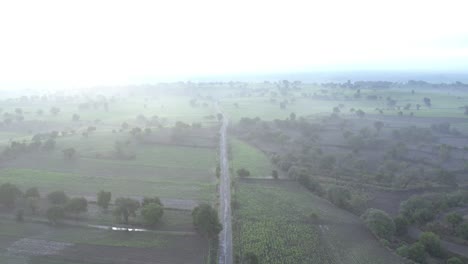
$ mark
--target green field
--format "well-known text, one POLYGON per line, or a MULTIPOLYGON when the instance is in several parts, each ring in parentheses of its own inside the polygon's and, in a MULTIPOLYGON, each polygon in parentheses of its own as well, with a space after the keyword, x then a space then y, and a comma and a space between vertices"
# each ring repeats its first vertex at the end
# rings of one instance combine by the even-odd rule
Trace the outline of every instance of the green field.
POLYGON ((233 138, 230 142, 231 150, 231 155, 232 161, 231 165, 235 172, 236 170, 243 168, 249 170, 251 174, 250 177, 257 178, 271 178, 272 172, 274 168, 269 159, 267 155, 262 152, 258 149, 241 140, 233 138))
POLYGON ((234 229, 233 229, 235 252, 239 257, 248 252, 253 252, 258 256, 262 263, 370 263, 402 263, 401 259, 395 256, 381 245, 367 229, 359 218, 350 213, 337 208, 328 202, 312 194, 294 182, 290 182, 267 180, 253 182, 240 182, 235 196, 239 204, 239 209, 234 211, 234 229), (311 212, 318 215, 318 220, 311 221, 310 216, 311 212))
MULTIPOLYGON (((152 251, 158 252, 171 251, 177 247, 181 255, 198 253, 198 256, 195 255, 191 256, 200 261, 205 258, 206 246, 203 239, 195 235, 158 234, 145 232, 133 232, 111 231, 80 227, 63 226, 55 227, 42 224, 32 223, 19 223, 2 219, 0 222, 0 257, 1 263, 67 263, 88 263, 92 264, 111 263, 120 263, 120 259, 113 259, 113 255, 108 255, 103 259, 99 250, 101 248, 108 252, 127 251, 133 249, 138 250, 142 253, 147 254, 152 251), (66 248, 61 250, 60 255, 42 256, 31 252, 31 256, 22 256, 11 252, 35 250, 48 250, 48 243, 66 243, 66 248), (76 256, 73 250, 76 247, 81 248, 86 247, 93 255, 76 256), (193 252, 192 249, 186 248, 187 244, 193 243, 198 241, 198 246, 194 247, 199 250, 204 248, 205 250, 201 252, 193 252)), ((142 258, 142 261, 149 256, 143 255, 131 258, 128 263, 139 263, 137 258, 142 258)), ((168 259, 167 254, 163 258, 168 259)))
MULTIPOLYGON (((334 88, 330 89, 325 93, 323 88, 312 85, 303 85, 301 90, 291 92, 286 96, 277 95, 272 97, 267 93, 260 95, 252 92, 250 96, 233 96, 222 100, 221 105, 231 119, 237 121, 244 117, 248 117, 252 118, 259 117, 263 120, 286 119, 292 111, 298 116, 321 116, 331 114, 333 108, 341 104, 345 106, 342 110, 340 114, 353 115, 350 108, 361 109, 367 114, 379 114, 376 108, 384 109, 384 116, 397 116, 399 110, 393 109, 387 109, 386 100, 387 97, 397 100, 397 105, 402 107, 403 115, 409 115, 411 111, 417 117, 451 117, 466 118, 461 107, 465 105, 468 98, 467 94, 462 92, 446 91, 448 92, 430 90, 428 91, 417 90, 413 96, 410 89, 395 88, 387 89, 361 89, 361 98, 358 99, 352 98, 356 90, 341 88, 334 88), (327 99, 313 98, 304 98, 301 93, 315 94, 319 96, 327 96, 327 99), (425 107, 423 101, 424 96, 431 98, 432 104, 431 108, 425 107), (290 101, 284 110, 279 107, 279 102, 286 100, 290 101), (369 95, 381 96, 381 100, 369 100, 365 98, 369 95), (409 103, 413 104, 410 110, 403 110, 403 106, 409 103), (423 105, 419 111, 415 109, 416 104, 423 105), (275 102, 270 101, 271 98, 275 98, 275 102), (234 106, 237 102, 238 107, 234 106)), ((275 89, 270 88, 269 92, 279 92, 275 89)))

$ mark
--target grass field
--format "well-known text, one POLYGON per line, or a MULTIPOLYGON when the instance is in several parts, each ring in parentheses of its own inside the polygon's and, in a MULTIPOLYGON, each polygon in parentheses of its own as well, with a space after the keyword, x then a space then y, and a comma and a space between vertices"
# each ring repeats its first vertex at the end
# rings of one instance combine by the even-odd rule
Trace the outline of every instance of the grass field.
POLYGON ((250 182, 246 180, 239 183, 236 195, 240 208, 234 211, 234 242, 236 254, 240 256, 249 252, 255 253, 263 263, 378 263, 403 263, 400 259, 383 247, 379 243, 366 228, 359 218, 348 212, 339 209, 328 202, 310 193, 294 182, 275 181, 271 180, 250 182), (318 215, 318 220, 312 222, 309 217, 312 212, 318 215))
POLYGON ((192 258, 188 263, 202 263, 206 257, 207 247, 206 241, 197 235, 184 235, 159 234, 140 232, 127 232, 111 231, 77 227, 54 227, 42 224, 30 223, 19 223, 2 219, 0 223, 0 257, 1 263, 99 263, 147 263, 148 259, 157 257, 156 263, 181 263, 189 254, 192 258), (90 255, 77 255, 81 249, 89 250, 90 255), (53 248, 56 243, 65 245, 55 252, 53 248), (187 243, 197 245, 187 249, 187 243), (180 255, 172 254, 174 249, 178 250, 180 255), (128 256, 121 259, 123 252, 128 256), (166 254, 160 254, 167 250, 166 254))
MULTIPOLYGON (((412 111, 414 116, 425 117, 453 117, 466 118, 461 107, 465 105, 468 98, 468 94, 463 92, 447 91, 424 91, 416 89, 415 95, 411 95, 411 89, 391 88, 393 89, 361 89, 361 99, 352 98, 356 90, 340 88, 334 88, 325 93, 322 92, 323 89, 312 85, 304 85, 300 91, 291 92, 287 97, 275 96, 276 102, 271 102, 268 94, 261 96, 257 94, 253 94, 249 96, 235 96, 223 99, 220 103, 231 119, 237 121, 244 117, 259 117, 264 120, 286 119, 292 111, 298 116, 307 116, 314 115, 318 116, 331 114, 333 108, 341 104, 345 106, 342 110, 341 114, 352 115, 351 108, 357 109, 361 109, 368 114, 378 114, 376 108, 384 109, 384 115, 397 116, 399 110, 391 110, 387 107, 385 98, 390 97, 397 100, 397 105, 402 107, 401 109, 404 115, 409 115, 412 111), (302 97, 302 93, 315 94, 321 96, 327 96, 327 99, 311 98, 306 98, 302 97), (431 108, 424 107, 423 97, 431 98, 432 104, 431 108), (367 95, 372 95, 381 96, 382 100, 366 100, 367 95), (290 102, 285 109, 280 109, 279 104, 282 100, 287 100, 290 102), (407 103, 413 104, 410 110, 402 110, 407 103), (415 109, 416 104, 423 105, 419 111, 415 109), (346 95, 350 99, 345 99, 346 95), (236 102, 238 107, 234 106, 236 102)), ((278 91, 271 89, 272 92, 278 91)))
POLYGON ((232 163, 231 165, 235 172, 239 169, 244 168, 250 171, 251 174, 250 177, 259 178, 271 178, 272 172, 274 168, 269 159, 267 155, 266 155, 258 149, 241 140, 233 138, 230 142, 232 163))

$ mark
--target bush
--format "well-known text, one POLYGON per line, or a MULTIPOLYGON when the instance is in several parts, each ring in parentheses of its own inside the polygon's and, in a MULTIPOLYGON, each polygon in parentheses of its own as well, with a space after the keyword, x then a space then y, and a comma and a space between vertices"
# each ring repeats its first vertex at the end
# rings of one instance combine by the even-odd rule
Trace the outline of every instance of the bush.
POLYGON ((361 216, 370 230, 378 237, 388 240, 392 239, 395 232, 395 225, 392 219, 388 214, 381 210, 370 208, 361 216))
POLYGON ((435 234, 431 232, 424 232, 419 239, 419 242, 423 245, 424 245, 425 249, 431 256, 438 257, 443 257, 444 253, 440 243, 440 238, 435 234))

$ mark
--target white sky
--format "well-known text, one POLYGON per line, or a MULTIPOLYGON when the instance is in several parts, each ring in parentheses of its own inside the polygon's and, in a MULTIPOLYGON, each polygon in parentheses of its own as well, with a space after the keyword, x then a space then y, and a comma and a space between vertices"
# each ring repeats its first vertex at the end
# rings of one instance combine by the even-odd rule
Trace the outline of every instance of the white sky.
POLYGON ((152 1, 88 1, 80 0, 36 1, 0 0, 0 87, 26 85, 86 85, 140 83, 150 79, 196 75, 342 69, 373 69, 459 71, 468 69, 468 1, 442 0, 395 0, 385 1, 373 0, 273 1, 243 0, 223 1, 198 0, 180 1, 174 0, 152 1))

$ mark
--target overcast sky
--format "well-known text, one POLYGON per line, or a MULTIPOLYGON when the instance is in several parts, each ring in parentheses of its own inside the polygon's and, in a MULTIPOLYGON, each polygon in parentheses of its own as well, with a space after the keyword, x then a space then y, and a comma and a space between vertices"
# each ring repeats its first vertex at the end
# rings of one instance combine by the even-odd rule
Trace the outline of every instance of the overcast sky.
POLYGON ((276 1, 243 0, 227 1, 192 0, 186 1, 169 0, 159 1, 63 1, 26 1, 0 1, 0 87, 28 85, 89 85, 139 83, 149 80, 169 77, 220 74, 296 71, 368 69, 411 71, 419 70, 456 71, 468 70, 468 1, 395 0, 387 1, 370 0, 276 1))

